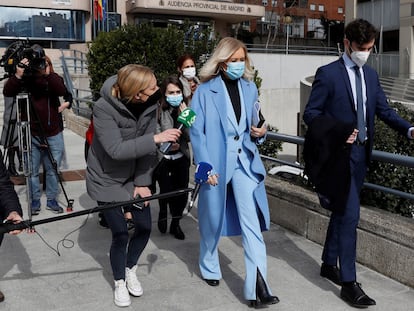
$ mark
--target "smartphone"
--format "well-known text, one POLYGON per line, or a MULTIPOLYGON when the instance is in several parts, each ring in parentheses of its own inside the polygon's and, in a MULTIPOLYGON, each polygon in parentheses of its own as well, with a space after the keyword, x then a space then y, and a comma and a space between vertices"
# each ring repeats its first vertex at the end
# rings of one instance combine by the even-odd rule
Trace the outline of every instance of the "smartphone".
POLYGON ((256 127, 259 128, 261 128, 265 122, 265 120, 264 119, 260 119, 256 127))
POLYGON ((265 118, 263 116, 261 112, 261 110, 259 110, 259 122, 258 122, 256 127, 259 128, 261 128, 265 122, 265 118))

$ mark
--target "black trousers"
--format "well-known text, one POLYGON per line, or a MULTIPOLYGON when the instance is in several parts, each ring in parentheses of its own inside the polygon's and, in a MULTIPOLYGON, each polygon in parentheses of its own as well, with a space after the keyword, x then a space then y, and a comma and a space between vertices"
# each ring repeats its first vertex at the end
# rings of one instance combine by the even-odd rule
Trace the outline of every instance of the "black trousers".
MULTIPOLYGON (((188 188, 190 160, 187 157, 183 156, 175 160, 169 160, 165 158, 162 160, 157 168, 155 176, 160 189, 160 193, 164 193, 174 191, 180 189, 188 188)), ((169 206, 172 219, 171 225, 178 225, 178 224, 188 200, 188 194, 183 194, 183 195, 159 200, 160 212, 160 219, 167 217, 167 210, 169 206)))
MULTIPOLYGON (((125 279, 125 271, 126 267, 130 268, 137 264, 139 258, 147 244, 151 233, 151 215, 149 206, 139 209, 131 206, 127 208, 132 214, 134 225, 134 232, 130 238, 129 235, 123 209, 119 207, 120 208, 109 209, 104 211, 104 217, 112 233, 112 242, 110 250, 110 261, 113 273, 114 280, 125 279)), ((98 202, 99 205, 111 204, 113 203, 98 202)))

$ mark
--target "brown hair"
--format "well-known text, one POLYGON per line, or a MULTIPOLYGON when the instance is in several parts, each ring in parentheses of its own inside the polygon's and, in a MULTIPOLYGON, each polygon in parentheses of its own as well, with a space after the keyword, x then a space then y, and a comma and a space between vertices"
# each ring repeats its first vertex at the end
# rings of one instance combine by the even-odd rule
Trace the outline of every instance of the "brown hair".
POLYGON ((179 79, 176 75, 171 75, 164 79, 164 80, 160 87, 161 96, 160 101, 160 105, 162 110, 166 110, 170 107, 166 100, 165 92, 169 84, 172 84, 178 87, 181 91, 183 95, 183 100, 187 105, 187 98, 184 97, 184 90, 182 82, 179 79))
POLYGON ((377 38, 378 34, 378 30, 369 22, 363 19, 359 18, 351 22, 346 26, 344 31, 345 35, 345 38, 349 40, 350 43, 355 42, 360 45, 368 43, 377 38))
POLYGON ((46 55, 45 58, 46 63, 49 67, 50 69, 50 73, 51 73, 55 72, 53 66, 52 62, 49 56, 46 55))
POLYGON ((191 60, 194 62, 194 66, 195 65, 195 61, 193 56, 192 55, 187 53, 188 54, 184 54, 178 58, 176 62, 177 66, 177 68, 180 72, 181 70, 181 69, 185 61, 190 59, 191 60))

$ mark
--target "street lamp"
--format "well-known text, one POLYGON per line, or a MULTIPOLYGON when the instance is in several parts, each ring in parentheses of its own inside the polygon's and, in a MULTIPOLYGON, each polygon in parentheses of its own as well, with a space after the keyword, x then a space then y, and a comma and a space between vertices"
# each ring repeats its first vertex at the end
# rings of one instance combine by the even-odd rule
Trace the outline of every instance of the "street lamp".
POLYGON ((283 19, 284 23, 286 26, 286 54, 288 54, 289 38, 290 26, 292 22, 292 17, 289 15, 285 15, 283 19))

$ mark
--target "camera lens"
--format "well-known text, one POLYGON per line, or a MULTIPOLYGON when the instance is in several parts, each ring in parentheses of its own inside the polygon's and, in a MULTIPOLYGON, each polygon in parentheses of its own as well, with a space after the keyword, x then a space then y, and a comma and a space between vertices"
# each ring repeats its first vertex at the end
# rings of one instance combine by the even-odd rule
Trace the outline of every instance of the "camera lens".
POLYGON ((31 62, 31 67, 36 70, 42 70, 46 68, 46 60, 42 58, 38 59, 34 58, 31 62))

